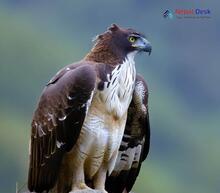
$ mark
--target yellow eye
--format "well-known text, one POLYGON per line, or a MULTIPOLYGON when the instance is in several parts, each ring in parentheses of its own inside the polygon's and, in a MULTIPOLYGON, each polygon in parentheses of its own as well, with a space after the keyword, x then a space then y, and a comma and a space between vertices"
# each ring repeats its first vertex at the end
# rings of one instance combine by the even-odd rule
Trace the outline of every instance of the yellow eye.
POLYGON ((137 38, 133 36, 130 36, 129 38, 129 42, 134 43, 135 42, 137 38))

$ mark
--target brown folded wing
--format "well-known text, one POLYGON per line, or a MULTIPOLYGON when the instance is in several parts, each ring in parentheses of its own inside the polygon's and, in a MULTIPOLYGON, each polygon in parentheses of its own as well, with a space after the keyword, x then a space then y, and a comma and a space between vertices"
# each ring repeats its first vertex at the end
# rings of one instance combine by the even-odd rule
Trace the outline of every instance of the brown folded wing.
POLYGON ((45 190, 48 191, 55 185, 59 172, 60 165, 64 154, 72 149, 80 133, 81 128, 86 115, 87 110, 94 88, 95 88, 96 74, 92 66, 88 65, 77 65, 61 70, 48 84, 44 89, 37 108, 33 117, 31 134, 30 153, 28 187, 30 191, 41 192, 45 190))

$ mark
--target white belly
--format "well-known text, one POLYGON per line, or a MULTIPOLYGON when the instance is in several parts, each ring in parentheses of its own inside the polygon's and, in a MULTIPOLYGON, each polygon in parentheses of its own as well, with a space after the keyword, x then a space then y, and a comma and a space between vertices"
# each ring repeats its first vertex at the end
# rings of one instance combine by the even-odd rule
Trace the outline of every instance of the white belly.
POLYGON ((108 163, 109 165, 109 170, 112 170, 114 164, 116 160, 110 161, 113 156, 118 150, 123 134, 126 121, 126 116, 121 120, 111 124, 105 122, 110 122, 105 120, 106 117, 102 115, 99 116, 95 113, 89 110, 81 131, 80 136, 75 147, 79 158, 81 162, 85 162, 84 167, 86 176, 92 178, 98 170, 103 162, 108 163))

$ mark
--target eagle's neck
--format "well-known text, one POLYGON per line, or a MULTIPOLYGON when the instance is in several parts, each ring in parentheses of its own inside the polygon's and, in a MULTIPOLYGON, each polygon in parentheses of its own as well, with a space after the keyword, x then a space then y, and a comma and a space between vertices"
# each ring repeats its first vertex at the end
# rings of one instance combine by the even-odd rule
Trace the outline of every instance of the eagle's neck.
POLYGON ((112 71, 105 74, 106 75, 106 79, 104 82, 103 87, 99 93, 97 94, 99 102, 97 103, 103 103, 107 111, 115 117, 119 118, 119 119, 125 115, 132 98, 133 92, 136 76, 136 72, 134 58, 136 52, 135 52, 128 54, 123 62, 115 67, 114 67, 112 71))
POLYGON ((84 60, 107 64, 114 65, 114 66, 122 63, 125 59, 127 54, 124 53, 124 51, 118 48, 114 45, 112 45, 110 41, 105 41, 97 42, 89 53, 85 56, 84 60))

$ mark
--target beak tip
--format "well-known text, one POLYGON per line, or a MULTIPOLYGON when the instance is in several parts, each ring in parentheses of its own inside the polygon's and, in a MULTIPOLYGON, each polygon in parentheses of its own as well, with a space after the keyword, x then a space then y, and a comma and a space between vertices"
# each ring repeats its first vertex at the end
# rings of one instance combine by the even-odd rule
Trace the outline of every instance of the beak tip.
POLYGON ((152 51, 152 47, 149 43, 148 46, 147 44, 144 50, 146 53, 147 51, 150 56, 152 51))

